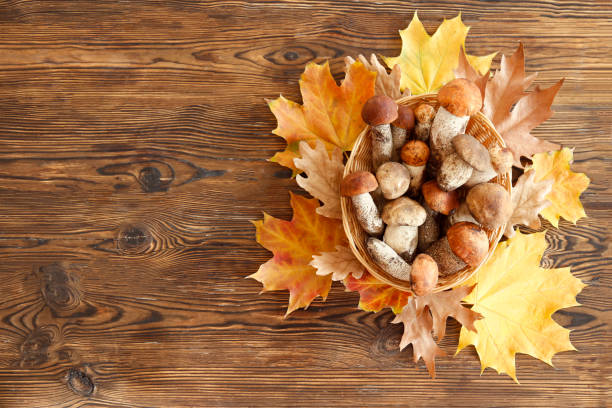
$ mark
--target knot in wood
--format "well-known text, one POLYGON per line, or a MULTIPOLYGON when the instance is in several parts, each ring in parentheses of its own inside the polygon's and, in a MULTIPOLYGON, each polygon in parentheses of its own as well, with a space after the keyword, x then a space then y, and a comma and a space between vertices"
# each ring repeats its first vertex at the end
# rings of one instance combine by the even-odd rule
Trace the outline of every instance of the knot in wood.
POLYGON ((138 179, 143 191, 147 192, 151 192, 166 191, 168 187, 167 183, 161 180, 162 174, 158 168, 150 166, 141 169, 139 173, 138 179))
POLYGON ((150 233, 145 225, 136 225, 130 224, 122 227, 119 232, 117 242, 118 249, 131 253, 138 253, 147 249, 152 241, 152 238, 150 233))
POLYGON ((59 330, 57 326, 48 325, 35 328, 25 339, 21 345, 20 349, 21 353, 21 357, 20 366, 29 368, 41 365, 49 360, 49 349, 61 342, 59 330))
POLYGON ((75 393, 79 395, 87 397, 92 395, 95 388, 94 383, 90 376, 81 370, 76 368, 72 368, 68 371, 67 378, 67 384, 69 388, 75 393))
POLYGON ((65 312, 73 310, 77 308, 81 301, 81 293, 77 286, 77 281, 74 276, 69 274, 58 264, 51 265, 40 267, 41 277, 41 291, 46 304, 53 310, 59 312, 65 312))

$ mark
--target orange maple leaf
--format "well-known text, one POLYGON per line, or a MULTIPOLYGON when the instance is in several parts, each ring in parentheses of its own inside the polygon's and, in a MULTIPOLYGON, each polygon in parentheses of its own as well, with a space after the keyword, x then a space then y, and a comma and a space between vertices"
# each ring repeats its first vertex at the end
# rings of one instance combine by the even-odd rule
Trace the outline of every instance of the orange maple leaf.
POLYGON ((277 120, 277 127, 273 130, 274 134, 287 140, 287 147, 284 151, 276 153, 270 160, 293 169, 295 174, 299 171, 295 166, 293 159, 299 157, 298 146, 300 141, 307 141, 314 148, 316 139, 322 140, 330 153, 335 146, 344 151, 350 151, 357 137, 366 126, 361 117, 362 106, 374 93, 376 73, 367 69, 361 62, 357 61, 347 67, 346 76, 339 87, 332 76, 327 62, 322 65, 308 63, 300 80, 300 88, 303 101, 303 105, 290 101, 282 96, 267 103, 277 120))
POLYGON ((391 308, 394 313, 399 313, 406 304, 411 296, 411 292, 406 292, 399 290, 392 286, 382 282, 377 279, 369 273, 364 273, 360 279, 356 279, 351 275, 347 276, 343 282, 347 290, 352 291, 357 291, 360 295, 359 308, 365 311, 373 312, 377 312, 387 307, 391 308))
POLYGON ((257 272, 248 277, 255 279, 263 284, 263 291, 282 290, 289 290, 290 295, 287 315, 301 307, 307 308, 315 297, 320 296, 325 300, 331 286, 331 276, 317 276, 315 268, 309 265, 314 254, 333 251, 337 245, 342 245, 346 243, 346 238, 341 221, 321 216, 316 212, 320 202, 316 199, 308 199, 291 193, 291 205, 294 211, 292 221, 281 220, 264 213, 264 219, 252 222, 256 228, 256 241, 274 254, 273 258, 262 264, 257 272))

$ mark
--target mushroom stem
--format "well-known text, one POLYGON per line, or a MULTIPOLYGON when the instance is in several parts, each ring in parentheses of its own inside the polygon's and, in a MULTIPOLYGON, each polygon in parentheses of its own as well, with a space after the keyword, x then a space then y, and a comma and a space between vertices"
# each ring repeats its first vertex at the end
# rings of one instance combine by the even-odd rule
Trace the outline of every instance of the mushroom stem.
POLYGON ((383 240, 388 245, 401 257, 408 262, 410 263, 417 247, 418 239, 418 227, 414 226, 400 225, 388 225, 385 231, 383 240))
POLYGON ((430 143, 433 169, 437 169, 441 165, 445 157, 453 152, 451 141, 455 136, 464 132, 471 116, 456 116, 441 106, 438 110, 431 126, 430 139, 430 143))
POLYGON ((423 202, 423 206, 426 212, 426 217, 425 221, 422 225, 418 227, 418 247, 419 251, 423 252, 434 242, 439 238, 440 233, 440 229, 437 218, 437 212, 433 211, 427 204, 423 202))
POLYGON ((399 151, 406 141, 407 133, 406 129, 392 125, 391 124, 392 142, 392 154, 391 161, 398 161, 399 157, 399 151))
POLYGON ((391 161, 393 150, 393 143, 390 125, 387 124, 373 126, 371 127, 372 149, 372 161, 374 172, 381 165, 386 162, 391 161))
POLYGON ((508 172, 512 168, 513 158, 511 151, 507 148, 494 147, 489 151, 490 159, 490 164, 487 169, 480 171, 475 170, 469 180, 464 184, 468 187, 472 187, 478 184, 489 182, 493 178, 500 174, 508 172))
POLYGON ((414 130, 416 140, 422 141, 427 143, 430 137, 430 131, 432 122, 435 114, 435 110, 432 106, 425 104, 420 104, 414 111, 416 120, 416 124, 414 130))
POLYGON ((373 238, 369 238, 367 242, 367 249, 373 259, 385 272, 398 279, 410 282, 411 265, 409 264, 403 259, 388 245, 379 239, 373 238))
POLYGON ((361 226, 368 234, 376 236, 381 235, 384 229, 384 225, 378 209, 370 193, 362 193, 351 197, 357 219, 361 226))
POLYGON ((467 266, 467 264, 454 254, 450 247, 447 237, 446 236, 431 244, 425 251, 425 253, 432 257, 438 264, 439 275, 443 277, 449 276, 454 274, 467 266))
POLYGON ((445 191, 452 191, 462 186, 471 176, 473 172, 473 167, 471 166, 459 156, 456 152, 453 152, 444 158, 437 175, 437 182, 440 188, 445 191))

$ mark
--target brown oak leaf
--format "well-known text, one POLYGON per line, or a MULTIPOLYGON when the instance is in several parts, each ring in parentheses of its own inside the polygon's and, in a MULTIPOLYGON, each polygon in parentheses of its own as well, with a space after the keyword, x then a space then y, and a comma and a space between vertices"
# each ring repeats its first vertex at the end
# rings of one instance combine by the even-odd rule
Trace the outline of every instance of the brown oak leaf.
POLYGON ((317 269, 316 274, 320 276, 332 275, 332 281, 340 281, 346 278, 350 275, 356 279, 360 279, 365 271, 363 266, 348 247, 337 245, 334 252, 324 252, 320 255, 313 255, 313 259, 310 263, 310 265, 317 269))
POLYGON ((482 75, 478 72, 477 72, 475 68, 471 66, 465 53, 462 47, 459 57, 458 65, 454 72, 456 78, 464 78, 469 80, 475 83, 479 89, 481 93, 484 102, 486 88, 489 77, 490 76, 488 71, 482 75))
MULTIPOLYGON (((402 93, 400 89, 401 73, 401 68, 399 64, 394 66, 389 74, 386 69, 379 61, 375 54, 371 54, 369 62, 366 57, 360 54, 357 58, 367 69, 377 73, 375 85, 375 94, 388 96, 395 100, 405 96, 410 96, 410 91, 407 89, 402 93)), ((348 56, 345 59, 345 63, 348 69, 355 61, 352 57, 348 56)))
POLYGON ((513 212, 506 226, 505 235, 510 238, 515 235, 514 224, 522 224, 534 229, 540 228, 541 224, 538 214, 545 208, 549 206, 551 202, 545 198, 551 191, 554 183, 554 179, 545 180, 535 183, 536 172, 533 170, 529 170, 519 177, 515 185, 512 190, 513 212))
POLYGON ((297 184, 323 203, 323 206, 317 208, 315 212, 326 217, 340 219, 342 218, 340 203, 340 184, 342 180, 344 168, 342 152, 338 147, 332 151, 330 156, 323 142, 317 140, 314 148, 311 148, 308 143, 303 141, 299 143, 299 151, 301 158, 295 158, 294 163, 297 168, 305 172, 308 177, 307 178, 300 175, 296 177, 297 184))

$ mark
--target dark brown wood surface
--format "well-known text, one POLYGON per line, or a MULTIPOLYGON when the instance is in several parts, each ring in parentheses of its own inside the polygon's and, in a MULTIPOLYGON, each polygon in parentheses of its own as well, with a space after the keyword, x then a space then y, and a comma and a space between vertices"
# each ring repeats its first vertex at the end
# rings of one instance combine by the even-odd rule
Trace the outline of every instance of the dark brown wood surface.
MULTIPOLYGON (((610 331, 612 194, 612 3, 608 1, 434 1, 420 2, 380 1, 140 1, 80 0, 52 1, 0 0, 0 407, 391 406, 449 406, 602 407, 610 403, 612 335, 610 331), (367 313, 356 310, 357 296, 335 284, 326 303, 319 302, 284 319, 287 292, 259 294, 260 284, 244 278, 271 256, 255 242, 252 221, 264 210, 280 218, 291 218, 288 190, 299 191, 287 170, 265 160, 285 144, 270 133, 276 124, 263 99, 280 95, 299 101, 298 78, 307 62, 330 60, 333 72, 340 77, 343 56, 374 52, 395 56, 401 47, 397 30, 406 27, 415 9, 430 32, 445 18, 459 13, 471 28, 466 47, 470 53, 512 52, 520 39, 525 43, 529 72, 539 71, 538 83, 547 87, 561 77, 567 78, 554 104, 555 116, 534 132, 541 137, 575 148, 575 171, 586 172, 593 182, 581 199, 590 218, 549 231, 546 267, 567 266, 589 286, 577 297, 583 306, 563 310, 553 317, 572 331, 571 338, 579 352, 564 352, 554 357, 555 368, 525 355, 517 355, 519 385, 487 368, 482 377, 474 348, 437 360, 438 378, 431 381, 422 362, 414 365, 410 349, 399 353, 400 325, 390 325, 391 312, 367 313)), ((452 321, 442 347, 452 355, 458 338, 458 325, 452 321)))

